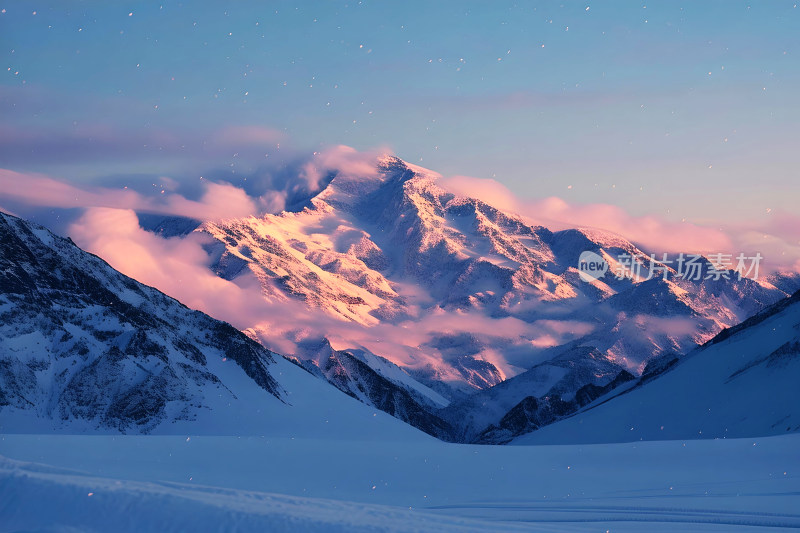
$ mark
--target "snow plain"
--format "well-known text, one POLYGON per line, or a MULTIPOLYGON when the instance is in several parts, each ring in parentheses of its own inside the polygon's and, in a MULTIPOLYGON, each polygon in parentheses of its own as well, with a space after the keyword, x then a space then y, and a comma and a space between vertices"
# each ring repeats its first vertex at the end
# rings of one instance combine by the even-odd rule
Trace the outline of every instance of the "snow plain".
POLYGON ((358 440, 207 436, 6 435, 0 438, 0 531, 541 531, 564 532, 599 531, 777 531, 800 526, 800 434, 752 439, 686 440, 584 445, 532 446, 482 446, 447 444, 428 438, 358 440))

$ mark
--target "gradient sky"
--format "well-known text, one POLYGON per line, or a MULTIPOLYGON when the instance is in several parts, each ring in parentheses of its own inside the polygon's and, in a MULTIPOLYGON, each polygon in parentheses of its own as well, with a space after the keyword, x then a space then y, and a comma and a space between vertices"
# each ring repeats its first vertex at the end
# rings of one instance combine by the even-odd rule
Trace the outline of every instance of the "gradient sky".
POLYGON ((236 176, 332 145, 345 144, 363 150, 386 146, 404 159, 447 174, 494 178, 525 199, 558 196, 575 203, 601 202, 620 206, 633 215, 653 214, 672 219, 726 224, 743 218, 762 222, 773 213, 796 213, 800 192, 798 173, 800 110, 800 10, 794 2, 483 2, 150 2, 0 1, 0 167, 25 172, 41 172, 79 182, 114 183, 120 176, 188 178, 210 170, 236 176))

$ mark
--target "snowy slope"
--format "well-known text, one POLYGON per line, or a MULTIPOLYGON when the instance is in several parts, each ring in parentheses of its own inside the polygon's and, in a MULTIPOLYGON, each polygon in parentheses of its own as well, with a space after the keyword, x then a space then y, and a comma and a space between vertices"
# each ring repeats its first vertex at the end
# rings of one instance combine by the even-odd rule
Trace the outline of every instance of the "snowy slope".
POLYGON ((37 225, 0 212, 0 432, 52 431, 75 432, 180 433, 189 430, 195 433, 300 436, 348 435, 357 436, 393 435, 399 438, 424 438, 419 432, 350 398, 265 348, 224 322, 217 321, 115 271, 103 261, 37 225))
POLYGON ((767 532, 800 527, 797 435, 743 440, 705 440, 574 446, 488 446, 450 445, 435 441, 372 443, 352 440, 209 437, 6 435, 0 439, 0 529, 15 531, 391 531, 688 532, 767 532))
POLYGON ((602 398, 583 411, 565 420, 518 438, 515 443, 617 442, 622 441, 701 438, 708 439, 776 435, 800 430, 800 298, 799 292, 737 326, 725 331, 652 380, 647 380, 625 393, 602 398))

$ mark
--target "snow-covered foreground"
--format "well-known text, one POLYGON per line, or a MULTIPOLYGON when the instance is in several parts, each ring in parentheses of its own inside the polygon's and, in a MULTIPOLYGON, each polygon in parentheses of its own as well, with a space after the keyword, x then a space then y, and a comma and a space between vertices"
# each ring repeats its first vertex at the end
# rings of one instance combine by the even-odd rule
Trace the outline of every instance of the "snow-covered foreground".
POLYGON ((766 531, 772 528, 800 528, 800 435, 734 440, 674 441, 568 446, 478 446, 446 444, 431 440, 361 441, 242 437, 4 435, 0 447, 0 531, 434 531, 766 531))

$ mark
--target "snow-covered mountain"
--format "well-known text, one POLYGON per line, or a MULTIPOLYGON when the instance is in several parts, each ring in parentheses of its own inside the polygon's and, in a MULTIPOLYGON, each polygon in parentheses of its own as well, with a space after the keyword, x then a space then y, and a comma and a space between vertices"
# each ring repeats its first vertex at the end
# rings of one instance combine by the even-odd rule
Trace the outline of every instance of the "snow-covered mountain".
MULTIPOLYGON (((335 361, 317 350, 322 338, 328 340, 335 360, 347 352, 408 393, 418 404, 455 425, 458 438, 475 438, 491 425, 497 426, 507 411, 531 395, 543 411, 575 410, 575 395, 616 384, 643 371, 650 360, 681 355, 787 295, 793 279, 753 280, 734 276, 695 280, 679 278, 673 265, 661 263, 637 279, 610 276, 586 283, 577 269, 580 253, 591 250, 616 269, 620 255, 648 254, 619 235, 588 228, 553 231, 496 208, 479 199, 456 195, 439 185, 438 174, 389 156, 380 159, 374 172, 336 174, 302 208, 273 215, 206 223, 195 229, 214 239, 207 247, 215 273, 226 279, 255 276, 265 301, 277 306, 286 305, 286 322, 256 325, 248 331, 270 347, 294 343, 286 352, 319 368, 329 380, 331 368, 349 367, 347 377, 336 369, 335 385, 376 406, 383 400, 372 393, 355 391, 366 378, 351 362, 335 361), (298 307, 316 312, 315 319, 289 320, 298 307), (667 269, 667 280, 656 269, 667 269)), ((699 264, 707 271, 711 263, 703 257, 699 264)), ((554 417, 542 414, 541 423, 554 417)))
POLYGON ((767 436, 800 431, 800 290, 792 296, 777 303, 736 326, 723 331, 711 340, 691 353, 654 373, 652 379, 642 379, 600 396, 577 414, 515 440, 519 444, 544 443, 583 443, 678 439, 710 439, 767 436))
POLYGON ((34 431, 219 434, 345 436, 393 435, 405 438, 423 438, 419 432, 350 398, 251 339, 228 324, 192 310, 160 292, 123 275, 97 257, 79 249, 70 240, 57 237, 44 228, 0 212, 0 431, 5 433, 34 431))

